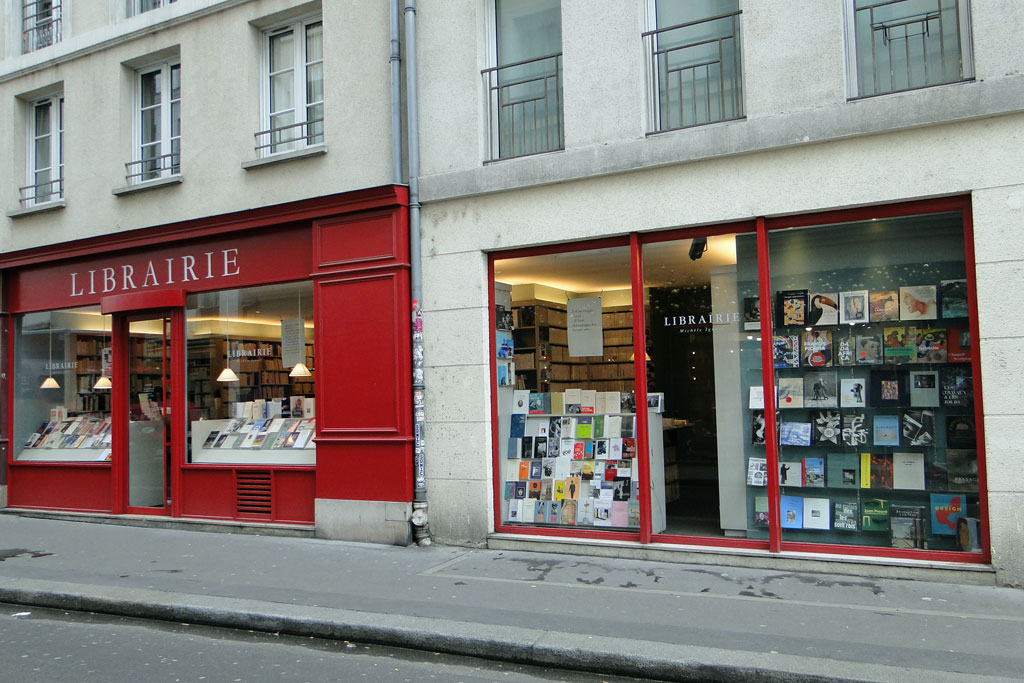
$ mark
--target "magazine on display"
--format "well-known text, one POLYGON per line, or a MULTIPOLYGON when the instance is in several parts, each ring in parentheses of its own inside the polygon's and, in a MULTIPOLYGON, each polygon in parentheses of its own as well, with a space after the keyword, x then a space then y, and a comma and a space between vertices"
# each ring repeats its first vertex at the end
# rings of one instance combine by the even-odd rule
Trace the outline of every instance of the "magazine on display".
POLYGON ((832 332, 828 330, 820 330, 812 329, 804 332, 802 336, 802 345, 801 364, 806 367, 827 367, 832 366, 832 332))
POLYGON ((868 290, 857 290, 853 291, 839 292, 839 310, 840 324, 857 324, 869 322, 868 313, 868 290))
POLYGON ((775 368, 800 368, 800 337, 797 335, 775 335, 773 338, 773 355, 775 368))
POLYGON ((891 290, 873 291, 869 293, 869 316, 870 322, 883 322, 899 320, 899 297, 898 292, 891 290))
POLYGON ((969 315, 966 279, 940 280, 940 306, 942 318, 965 318, 969 315))
POLYGON ((805 321, 806 325, 816 326, 837 325, 839 321, 838 294, 834 292, 826 293, 819 293, 815 292, 810 294, 805 321))
POLYGON ((942 328, 920 328, 916 329, 916 336, 914 342, 916 350, 916 363, 947 363, 947 330, 942 328))
POLYGON ((883 363, 883 354, 882 339, 880 335, 857 335, 855 338, 855 348, 856 364, 861 365, 877 365, 883 363))
POLYGON ((807 290, 782 290, 777 293, 777 319, 782 326, 796 325, 801 326, 805 325, 807 306, 807 290))
POLYGON ((900 320, 933 320, 937 318, 936 293, 936 285, 917 285, 915 286, 903 286, 899 287, 900 297, 900 320))

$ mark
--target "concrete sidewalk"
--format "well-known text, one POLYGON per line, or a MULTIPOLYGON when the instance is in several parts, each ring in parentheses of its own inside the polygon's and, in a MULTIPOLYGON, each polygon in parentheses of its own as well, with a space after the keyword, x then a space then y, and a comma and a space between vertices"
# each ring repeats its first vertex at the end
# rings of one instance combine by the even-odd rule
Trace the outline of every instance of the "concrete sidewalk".
POLYGON ((0 602, 5 602, 376 643, 604 673, 672 680, 731 681, 1019 681, 1024 679, 1024 591, 993 587, 572 556, 549 553, 463 549, 454 547, 400 548, 308 539, 82 523, 0 514, 0 602))

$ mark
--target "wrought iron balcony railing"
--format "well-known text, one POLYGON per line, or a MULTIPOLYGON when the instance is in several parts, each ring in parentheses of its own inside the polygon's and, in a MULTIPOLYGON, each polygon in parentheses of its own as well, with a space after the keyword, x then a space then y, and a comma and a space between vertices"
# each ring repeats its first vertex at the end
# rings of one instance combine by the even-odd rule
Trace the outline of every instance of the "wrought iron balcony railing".
POLYGON ((54 180, 26 186, 19 188, 20 200, 20 204, 24 208, 58 200, 63 198, 63 177, 54 180))
POLYGON ((22 45, 24 53, 31 52, 51 45, 61 40, 62 13, 61 0, 24 0, 22 15, 22 45))
POLYGON ((649 86, 652 133, 741 118, 745 115, 743 107, 740 20, 741 12, 736 11, 646 32, 642 34, 650 61, 649 86))
POLYGON ((133 185, 148 181, 170 176, 180 173, 180 152, 153 157, 126 163, 126 180, 129 185, 133 185))
POLYGON ((265 158, 279 153, 291 151, 304 147, 324 143, 324 118, 311 119, 311 120, 270 129, 255 133, 255 150, 258 158, 265 158))
POLYGON ((487 69, 481 72, 487 100, 489 128, 489 160, 504 159, 564 149, 564 134, 562 96, 562 55, 560 53, 487 69))

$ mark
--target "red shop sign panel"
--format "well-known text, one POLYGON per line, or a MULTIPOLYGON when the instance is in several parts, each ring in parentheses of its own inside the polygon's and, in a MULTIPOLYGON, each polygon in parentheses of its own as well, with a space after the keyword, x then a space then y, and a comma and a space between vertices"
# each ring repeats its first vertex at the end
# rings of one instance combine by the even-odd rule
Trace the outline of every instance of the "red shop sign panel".
POLYGON ((59 309, 95 304, 105 297, 171 289, 194 292, 236 288, 276 282, 309 279, 311 270, 312 250, 311 228, 306 224, 281 229, 235 233, 213 239, 164 244, 142 250, 134 250, 66 260, 17 269, 10 276, 10 307, 12 312, 59 309))

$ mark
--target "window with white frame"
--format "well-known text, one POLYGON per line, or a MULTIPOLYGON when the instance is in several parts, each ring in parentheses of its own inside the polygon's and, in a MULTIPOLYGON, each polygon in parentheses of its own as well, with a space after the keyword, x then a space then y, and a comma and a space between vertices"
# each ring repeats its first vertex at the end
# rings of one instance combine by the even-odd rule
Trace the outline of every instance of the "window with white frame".
POLYGON ((29 207, 63 199, 63 95, 57 94, 31 104, 27 157, 27 185, 20 189, 20 199, 22 206, 29 207))
POLYGON ((489 68, 482 72, 488 105, 489 139, 488 160, 495 160, 559 150, 564 147, 564 121, 563 117, 561 11, 560 0, 491 0, 488 7, 489 68))
POLYGON ((128 183, 134 184, 180 174, 180 134, 181 74, 180 63, 168 62, 140 70, 136 74, 135 133, 135 159, 126 165, 128 183))
POLYGON ((129 14, 132 16, 139 14, 176 2, 178 0, 129 0, 129 14))
POLYGON ((850 74, 850 97, 864 97, 957 82, 973 78, 973 63, 970 33, 970 0, 847 0, 847 61, 850 74))
POLYGON ((261 157, 301 149, 309 146, 322 144, 324 140, 323 31, 320 16, 299 21, 267 31, 264 35, 262 125, 263 130, 256 134, 256 152, 261 157))
POLYGON ((62 0, 21 0, 22 14, 22 33, 23 51, 27 53, 36 50, 52 45, 61 40, 62 12, 62 0))

